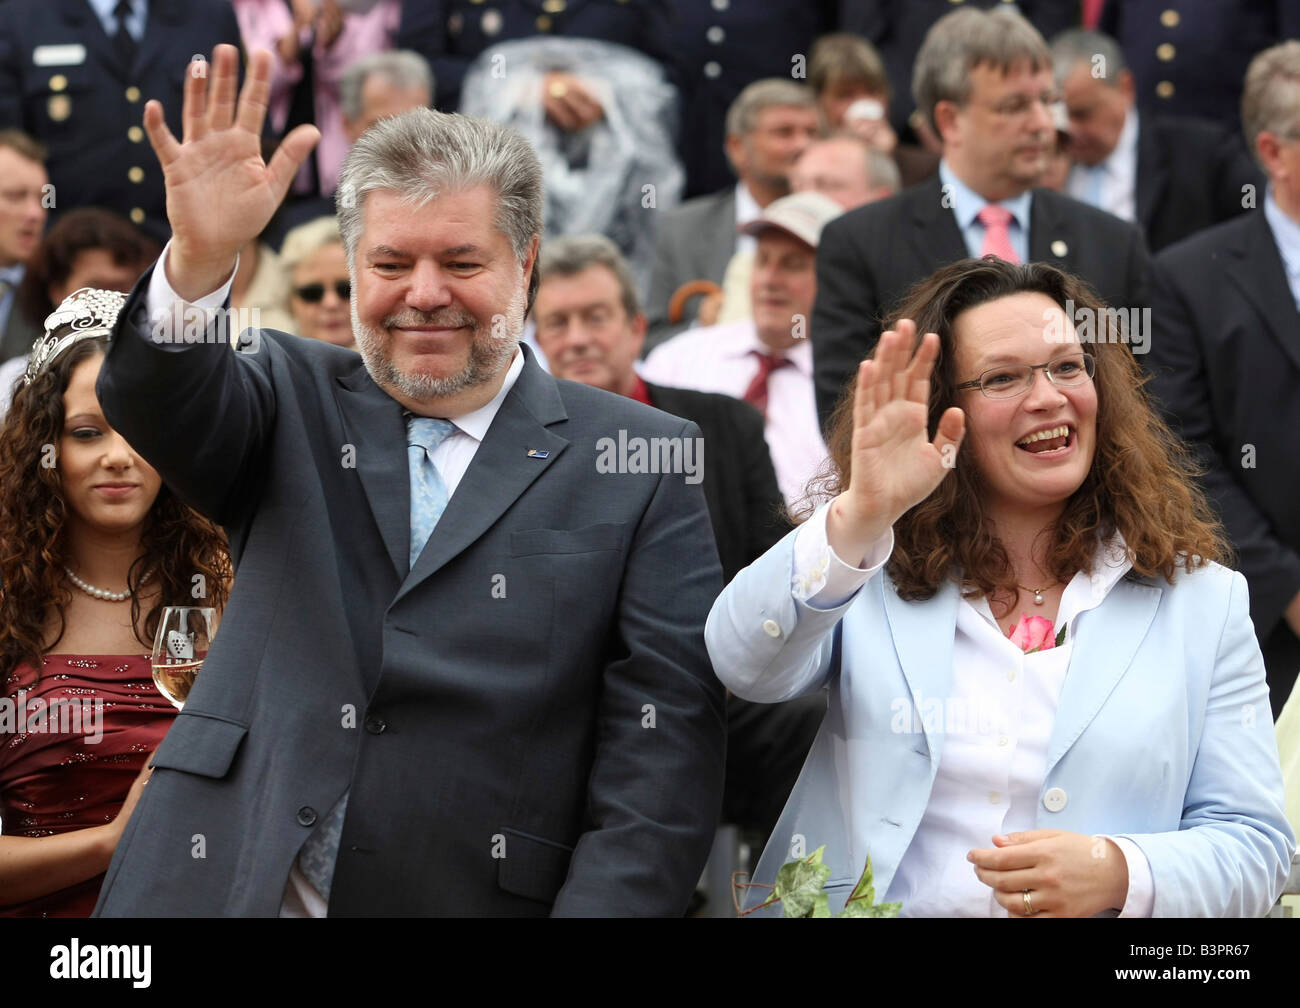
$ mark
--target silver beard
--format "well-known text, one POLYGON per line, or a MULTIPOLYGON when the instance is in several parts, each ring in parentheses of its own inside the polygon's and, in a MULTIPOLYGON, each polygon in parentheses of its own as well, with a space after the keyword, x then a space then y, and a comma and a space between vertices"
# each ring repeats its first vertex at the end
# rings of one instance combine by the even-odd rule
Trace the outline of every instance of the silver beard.
POLYGON ((522 283, 516 288, 504 317, 496 316, 485 325, 477 325, 474 317, 460 309, 450 307, 431 313, 408 310, 387 317, 382 321, 386 332, 395 327, 419 325, 454 326, 473 326, 468 363, 458 374, 442 377, 401 372, 389 357, 391 337, 360 322, 355 292, 350 307, 357 348, 372 379, 382 388, 395 390, 407 398, 418 401, 448 398, 468 389, 484 384, 497 377, 513 358, 523 331, 526 300, 525 288, 522 283))

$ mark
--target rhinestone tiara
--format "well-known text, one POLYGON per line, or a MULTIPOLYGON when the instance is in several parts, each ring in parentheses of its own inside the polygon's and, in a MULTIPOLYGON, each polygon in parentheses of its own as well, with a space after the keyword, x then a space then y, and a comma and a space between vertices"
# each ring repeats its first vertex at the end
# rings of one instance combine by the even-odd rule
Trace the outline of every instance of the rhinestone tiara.
POLYGON ((47 317, 44 324, 44 335, 34 344, 23 379, 24 385, 28 385, 49 368, 64 352, 77 343, 87 339, 111 335, 127 297, 119 292, 85 287, 77 290, 67 296, 54 312, 47 317))

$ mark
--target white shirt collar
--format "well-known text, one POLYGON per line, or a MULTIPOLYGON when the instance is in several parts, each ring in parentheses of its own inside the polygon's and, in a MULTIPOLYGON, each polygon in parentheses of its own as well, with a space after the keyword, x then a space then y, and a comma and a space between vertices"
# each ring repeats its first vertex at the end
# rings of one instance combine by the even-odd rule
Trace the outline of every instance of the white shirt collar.
POLYGON ((480 442, 483 440, 502 403, 521 373, 524 365, 524 350, 517 349, 499 391, 489 402, 475 410, 458 417, 449 417, 459 432, 464 433, 480 442))
MULTIPOLYGON (((722 350, 721 356, 739 359, 747 356, 754 352, 769 353, 774 351, 759 339, 753 321, 748 319, 743 328, 736 329, 738 338, 722 350)), ((797 371, 806 376, 811 376, 813 360, 811 345, 809 339, 801 339, 780 354, 788 359, 797 371)))

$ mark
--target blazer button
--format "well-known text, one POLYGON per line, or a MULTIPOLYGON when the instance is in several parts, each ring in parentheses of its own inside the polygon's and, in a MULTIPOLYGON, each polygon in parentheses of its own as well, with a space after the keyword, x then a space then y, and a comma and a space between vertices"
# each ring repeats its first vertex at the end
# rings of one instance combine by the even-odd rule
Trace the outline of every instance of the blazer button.
POLYGON ((387 728, 386 721, 377 715, 368 715, 365 721, 365 728, 370 734, 379 735, 383 733, 387 728))
POLYGON ((1061 787, 1053 787, 1047 791, 1043 798, 1043 803, 1047 810, 1054 812, 1059 812, 1065 808, 1068 800, 1067 794, 1061 787))
POLYGON ((298 810, 296 817, 298 823, 304 827, 311 826, 316 822, 317 814, 315 810, 307 805, 298 810))
POLYGON ((763 631, 770 637, 777 638, 781 636, 781 630, 779 624, 773 620, 768 619, 763 622, 762 627, 763 631))

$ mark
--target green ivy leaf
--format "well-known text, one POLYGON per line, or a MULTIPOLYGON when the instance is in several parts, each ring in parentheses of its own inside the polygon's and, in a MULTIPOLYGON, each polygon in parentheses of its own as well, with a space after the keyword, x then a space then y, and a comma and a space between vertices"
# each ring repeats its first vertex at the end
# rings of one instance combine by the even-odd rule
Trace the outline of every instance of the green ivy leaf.
POLYGON ((872 912, 873 908, 864 901, 858 900, 846 903, 845 907, 839 915, 842 918, 864 918, 874 916, 872 912))
POLYGON ((1055 639, 1055 646, 1060 647, 1064 642, 1066 634, 1066 626, 1063 624, 1055 639))
POLYGON ((807 917, 813 914, 818 896, 825 898, 822 889, 831 872, 830 866, 821 863, 824 846, 819 848, 806 859, 786 863, 779 871, 776 879, 774 895, 782 901, 784 916, 798 918, 807 917))
POLYGON ((873 882, 873 871, 870 857, 868 854, 862 874, 849 898, 850 903, 860 901, 869 906, 875 903, 875 894, 873 882))
POLYGON ((812 911, 809 916, 813 918, 830 918, 830 914, 828 902, 828 895, 824 892, 820 892, 816 896, 813 902, 812 911))
POLYGON ((892 902, 876 905, 871 907, 867 915, 874 918, 890 918, 897 917, 901 910, 902 902, 892 902))

